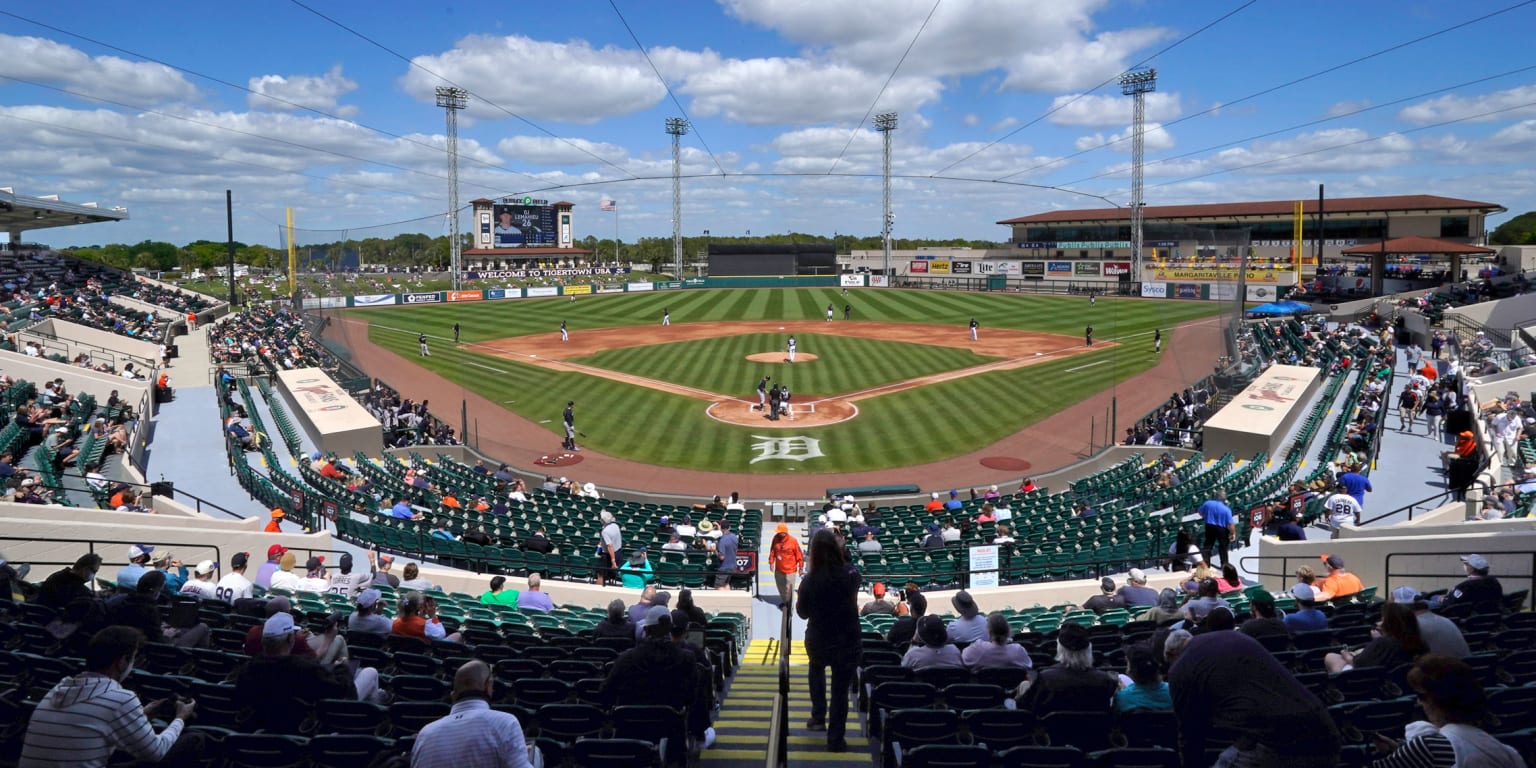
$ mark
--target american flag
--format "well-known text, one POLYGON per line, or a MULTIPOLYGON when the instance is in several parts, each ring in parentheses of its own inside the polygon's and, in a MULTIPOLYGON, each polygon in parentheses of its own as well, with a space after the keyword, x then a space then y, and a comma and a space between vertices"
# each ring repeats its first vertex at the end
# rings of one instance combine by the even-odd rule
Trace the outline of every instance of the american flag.
POLYGON ((600 205, 600 211, 605 212, 612 212, 616 211, 616 201, 612 199, 602 199, 600 205))

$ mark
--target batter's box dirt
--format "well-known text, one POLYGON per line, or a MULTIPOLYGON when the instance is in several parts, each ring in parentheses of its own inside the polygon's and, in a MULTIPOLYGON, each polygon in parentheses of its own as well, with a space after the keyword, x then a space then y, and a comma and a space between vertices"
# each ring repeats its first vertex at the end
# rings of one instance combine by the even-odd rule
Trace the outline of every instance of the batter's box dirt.
POLYGON ((781 415, 777 420, 768 419, 765 413, 759 409, 758 402, 740 399, 731 399, 716 401, 707 408, 706 413, 715 420, 731 424, 772 429, 819 427, 850 420, 858 415, 858 407, 851 402, 835 398, 802 403, 791 403, 790 413, 781 415))

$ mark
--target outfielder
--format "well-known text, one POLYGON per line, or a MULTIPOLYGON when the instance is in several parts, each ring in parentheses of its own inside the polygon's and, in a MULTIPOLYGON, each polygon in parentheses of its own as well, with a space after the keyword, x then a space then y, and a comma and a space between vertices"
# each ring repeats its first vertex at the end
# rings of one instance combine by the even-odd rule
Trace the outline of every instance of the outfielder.
POLYGON ((832 322, 834 318, 834 305, 829 304, 826 310, 826 322, 832 322))
POLYGON ((418 340, 419 346, 419 355, 423 357, 428 357, 430 354, 427 335, 424 332, 419 334, 418 340))
POLYGON ((973 316, 969 323, 970 336, 972 341, 978 341, 978 333, 979 323, 973 316))
POLYGON ((565 320, 562 320, 560 324, 560 331, 562 342, 567 342, 569 338, 567 324, 565 320))
POLYGON ((1160 329, 1156 329, 1154 333, 1154 351, 1160 353, 1161 347, 1161 334, 1160 329))
POLYGON ((796 359, 797 345, 795 338, 790 336, 787 342, 787 353, 789 363, 794 363, 796 359))
POLYGON ((664 308, 662 322, 662 326, 670 326, 670 317, 669 308, 664 308))
POLYGON ((456 321, 453 326, 453 340, 455 344, 458 344, 460 340, 460 324, 456 321))

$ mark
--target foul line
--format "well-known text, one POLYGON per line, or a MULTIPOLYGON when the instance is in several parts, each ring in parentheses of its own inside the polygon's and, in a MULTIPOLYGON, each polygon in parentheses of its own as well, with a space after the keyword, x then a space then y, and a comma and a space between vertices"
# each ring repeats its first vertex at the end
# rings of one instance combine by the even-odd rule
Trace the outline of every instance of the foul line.
POLYGON ((1069 373, 1074 372, 1099 365, 1110 363, 1113 360, 1103 360, 1067 369, 1064 371, 1069 373))

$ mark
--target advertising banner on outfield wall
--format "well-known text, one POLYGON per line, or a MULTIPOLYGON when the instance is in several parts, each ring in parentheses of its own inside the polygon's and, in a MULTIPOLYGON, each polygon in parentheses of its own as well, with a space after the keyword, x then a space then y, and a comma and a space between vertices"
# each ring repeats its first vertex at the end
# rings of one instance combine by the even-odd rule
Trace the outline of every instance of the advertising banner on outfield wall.
POLYGON ((524 290, 527 297, 550 297, 559 295, 559 288, 555 286, 539 286, 537 287, 529 287, 524 290))
POLYGON ((929 261, 916 260, 909 263, 910 265, 909 271, 912 273, 927 273, 928 271, 929 261))
POLYGON ((625 292, 625 288, 623 284, 603 284, 596 288, 595 293, 603 294, 614 293, 621 293, 625 292))
POLYGON ((1209 298, 1213 300, 1234 300, 1237 296, 1237 284, 1233 283, 1213 283, 1209 285, 1209 298))
POLYGON ((972 274, 972 266, 973 262, 969 261, 952 261, 951 266, 952 274, 972 274))
POLYGON ((840 285, 843 287, 864 287, 864 275, 856 273, 845 273, 840 275, 840 285))
POLYGON ((682 288, 682 283, 679 281, 663 281, 652 283, 655 290, 676 290, 682 288))
POLYGON ((561 277, 604 276, 628 274, 632 269, 628 267, 594 267, 590 268, 540 269, 515 269, 480 271, 470 271, 465 274, 467 279, 481 279, 496 280, 561 277))
POLYGON ((515 299, 522 298, 523 294, 523 289, 519 288, 498 288, 484 290, 486 300, 494 300, 515 299))
POLYGON ((626 284, 626 290, 629 292, 645 292, 653 290, 653 283, 649 282, 632 282, 626 284))
POLYGON ((1074 276, 1081 277, 1096 277, 1100 276, 1100 268, 1098 262, 1075 262, 1073 269, 1074 276))
POLYGON ((951 272, 950 267, 950 261, 936 259, 929 262, 929 272, 935 274, 948 274, 951 272))
POLYGON ((1271 285, 1245 285, 1246 301, 1268 302, 1278 300, 1278 292, 1275 286, 1271 285))
POLYGON ((442 294, 434 292, 435 293, 410 293, 402 295, 402 303, 407 304, 419 304, 438 303, 442 301, 442 294))
MULTIPOLYGON (((1227 267, 1174 267, 1160 266, 1155 269, 1155 276, 1160 280, 1231 282, 1238 281, 1239 270, 1227 267)), ((1266 283, 1273 284, 1278 282, 1281 271, 1273 270, 1248 270, 1243 278, 1246 283, 1266 283)))
POLYGON ((1131 266, 1130 262, 1103 262, 1103 276, 1108 277, 1117 277, 1130 274, 1131 270, 1131 266))
POLYGON ((563 295, 588 295, 592 293, 592 287, 589 285, 570 285, 562 287, 562 291, 563 295))
POLYGON ((374 294, 372 295, 358 295, 352 297, 352 307, 384 306, 395 305, 398 297, 394 294, 374 294))
POLYGON ((1173 297, 1180 299, 1200 299, 1204 298, 1202 286, 1198 284, 1183 283, 1185 284, 1174 284, 1173 297))
POLYGON ((1167 285, 1164 283, 1151 283, 1143 282, 1141 285, 1141 290, 1140 294, 1142 297, 1155 298, 1167 298, 1167 285))
POLYGON ((482 291, 476 290, 474 291, 450 291, 445 294, 449 302, 465 302, 480 301, 484 298, 482 291))
POLYGON ((1020 263, 1021 275, 1026 279, 1043 279, 1045 271, 1045 263, 1037 261, 1025 261, 1020 263))
POLYGON ((889 287, 889 278, 884 275, 870 275, 870 287, 889 287))
POLYGON ((1062 261, 1052 261, 1046 263, 1046 275, 1054 277, 1069 277, 1073 275, 1073 266, 1072 262, 1062 261))

